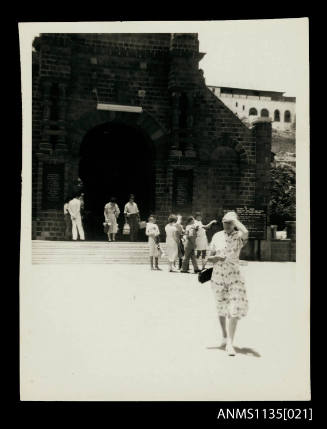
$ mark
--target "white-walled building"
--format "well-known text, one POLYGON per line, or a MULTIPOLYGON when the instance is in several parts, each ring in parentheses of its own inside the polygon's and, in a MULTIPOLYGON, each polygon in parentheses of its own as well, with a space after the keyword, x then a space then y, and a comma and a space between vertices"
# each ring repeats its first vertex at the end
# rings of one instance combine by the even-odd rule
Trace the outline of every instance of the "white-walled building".
POLYGON ((241 88, 223 87, 212 86, 208 85, 209 89, 231 110, 243 121, 251 123, 254 120, 260 117, 271 117, 273 130, 285 132, 294 132, 296 120, 296 98, 283 96, 284 92, 245 89, 241 88))

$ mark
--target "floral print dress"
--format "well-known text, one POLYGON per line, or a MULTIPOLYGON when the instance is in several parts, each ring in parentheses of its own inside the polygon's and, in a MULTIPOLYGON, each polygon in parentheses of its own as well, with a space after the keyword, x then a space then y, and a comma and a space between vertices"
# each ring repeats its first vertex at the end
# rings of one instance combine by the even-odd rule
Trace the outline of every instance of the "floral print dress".
POLYGON ((244 279, 240 271, 239 262, 239 255, 243 245, 243 241, 238 230, 229 234, 224 231, 218 231, 213 237, 210 246, 210 250, 215 251, 217 256, 226 256, 225 261, 219 261, 214 264, 211 282, 211 287, 214 294, 218 315, 220 316, 240 318, 246 316, 248 309, 248 303, 244 279))
POLYGON ((158 225, 151 222, 148 222, 146 226, 146 230, 145 232, 148 237, 149 252, 149 256, 152 257, 156 257, 156 258, 160 256, 159 246, 158 243, 155 238, 160 236, 160 233, 158 225))
POLYGON ((112 203, 110 202, 105 205, 104 211, 105 221, 109 224, 109 228, 108 233, 112 233, 116 234, 118 231, 118 226, 117 219, 120 213, 119 207, 116 203, 112 203))

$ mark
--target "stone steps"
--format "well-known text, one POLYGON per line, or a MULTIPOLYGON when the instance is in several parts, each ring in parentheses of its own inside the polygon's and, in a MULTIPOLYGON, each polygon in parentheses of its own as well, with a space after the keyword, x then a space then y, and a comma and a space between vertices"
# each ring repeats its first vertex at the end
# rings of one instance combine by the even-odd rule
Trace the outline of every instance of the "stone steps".
MULTIPOLYGON (((34 240, 32 242, 32 263, 35 264, 149 264, 148 244, 145 242, 95 242, 83 241, 85 242, 34 240)), ((167 264, 167 260, 165 256, 160 259, 160 264, 167 264)), ((161 248, 165 251, 166 244, 161 242, 161 248)), ((247 265, 247 261, 240 261, 240 265, 247 265)))
MULTIPOLYGON (((149 264, 148 244, 144 242, 131 243, 131 242, 86 242, 56 241, 52 241, 32 240, 32 263, 35 264, 113 264, 149 264)), ((161 243, 162 250, 165 250, 165 243, 161 243)), ((162 258, 161 263, 166 263, 166 259, 162 258)))

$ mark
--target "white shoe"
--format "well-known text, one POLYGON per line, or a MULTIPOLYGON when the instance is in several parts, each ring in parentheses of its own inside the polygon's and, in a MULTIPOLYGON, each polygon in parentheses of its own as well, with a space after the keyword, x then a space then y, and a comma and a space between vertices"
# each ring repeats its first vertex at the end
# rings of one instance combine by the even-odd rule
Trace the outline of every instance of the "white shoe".
POLYGON ((226 347, 226 351, 229 356, 235 356, 236 354, 236 352, 232 344, 233 343, 227 342, 226 347))

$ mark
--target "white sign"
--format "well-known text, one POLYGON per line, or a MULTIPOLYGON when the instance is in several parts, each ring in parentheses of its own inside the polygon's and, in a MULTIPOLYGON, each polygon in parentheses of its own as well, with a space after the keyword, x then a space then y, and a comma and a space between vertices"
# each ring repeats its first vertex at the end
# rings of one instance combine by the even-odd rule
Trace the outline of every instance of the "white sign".
POLYGON ((97 106, 97 110, 119 111, 125 112, 142 113, 143 110, 141 106, 132 106, 124 105, 108 104, 104 104, 98 103, 97 106))

